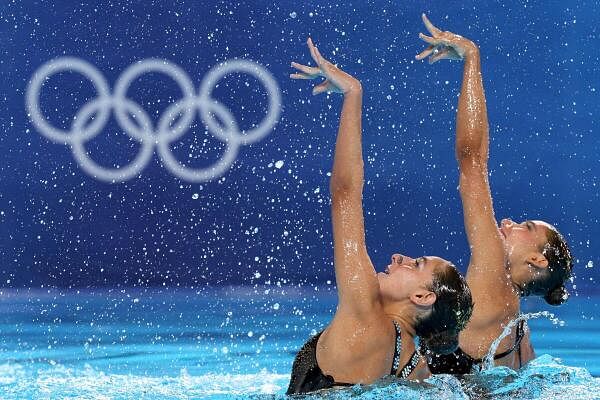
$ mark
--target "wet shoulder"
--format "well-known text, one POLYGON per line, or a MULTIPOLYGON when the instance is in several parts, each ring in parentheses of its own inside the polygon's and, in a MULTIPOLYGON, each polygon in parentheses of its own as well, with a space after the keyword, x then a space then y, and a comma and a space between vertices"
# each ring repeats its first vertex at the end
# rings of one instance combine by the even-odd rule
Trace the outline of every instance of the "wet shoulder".
POLYGON ((342 369, 351 370, 365 368, 370 370, 379 377, 383 376, 383 365, 387 364, 391 366, 393 355, 396 334, 392 321, 375 319, 367 322, 348 318, 335 318, 322 334, 317 344, 317 360, 322 369, 338 379, 349 379, 345 375, 339 375, 342 369))
MULTIPOLYGON (((459 346, 464 352, 475 359, 479 359, 486 356, 493 342, 503 333, 504 329, 519 313, 515 312, 510 315, 498 315, 474 320, 472 319, 464 330, 460 333, 459 340, 459 346)), ((495 354, 504 352, 513 347, 516 339, 516 331, 514 328, 507 337, 501 340, 495 354)))

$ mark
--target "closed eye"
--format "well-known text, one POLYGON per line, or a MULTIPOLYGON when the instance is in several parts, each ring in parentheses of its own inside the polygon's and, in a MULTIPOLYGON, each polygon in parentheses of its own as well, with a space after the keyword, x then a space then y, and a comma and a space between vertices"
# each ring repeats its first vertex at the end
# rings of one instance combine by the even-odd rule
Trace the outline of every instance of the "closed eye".
POLYGON ((526 225, 529 231, 531 231, 535 229, 535 225, 532 221, 528 221, 527 220, 526 225))

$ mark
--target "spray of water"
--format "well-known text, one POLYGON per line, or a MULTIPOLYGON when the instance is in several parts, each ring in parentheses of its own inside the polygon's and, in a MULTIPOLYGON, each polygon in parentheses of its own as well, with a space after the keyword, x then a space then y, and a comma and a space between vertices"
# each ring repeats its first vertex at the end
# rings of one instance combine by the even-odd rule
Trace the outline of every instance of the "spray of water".
POLYGON ((563 326, 564 322, 557 318, 553 313, 546 311, 539 311, 541 312, 522 314, 508 323, 501 334, 492 343, 486 356, 482 364, 482 370, 490 369, 494 367, 494 356, 501 341, 510 334, 512 330, 520 321, 544 317, 549 319, 553 324, 563 326))

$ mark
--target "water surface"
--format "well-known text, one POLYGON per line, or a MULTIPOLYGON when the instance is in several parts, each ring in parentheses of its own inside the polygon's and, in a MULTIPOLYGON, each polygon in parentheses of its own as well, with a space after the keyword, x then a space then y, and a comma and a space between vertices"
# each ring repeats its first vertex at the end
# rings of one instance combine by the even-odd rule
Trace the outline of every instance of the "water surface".
MULTIPOLYGON (((330 319, 337 300, 332 287, 286 288, 276 287, 244 287, 192 290, 159 289, 137 290, 51 291, 4 290, 0 298, 0 391, 3 399, 89 398, 100 399, 174 399, 250 397, 281 397, 287 387, 292 360, 298 348, 330 319)), ((600 359, 600 344, 596 341, 600 325, 594 315, 600 296, 578 296, 572 298, 567 306, 552 310, 565 322, 563 327, 546 320, 531 321, 532 337, 539 359, 518 373, 500 367, 461 381, 449 376, 437 376, 423 385, 390 380, 369 388, 357 387, 327 395, 331 397, 398 398, 416 398, 435 396, 446 398, 561 398, 568 393, 570 398, 593 399, 600 390, 600 359)), ((540 305, 533 302, 525 304, 524 311, 540 305)))

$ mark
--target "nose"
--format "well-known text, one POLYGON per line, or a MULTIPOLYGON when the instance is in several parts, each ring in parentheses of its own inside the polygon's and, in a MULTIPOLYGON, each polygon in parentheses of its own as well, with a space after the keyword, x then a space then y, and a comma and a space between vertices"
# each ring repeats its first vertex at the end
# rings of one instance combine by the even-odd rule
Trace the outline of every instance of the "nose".
POLYGON ((393 254, 391 258, 392 258, 392 263, 398 264, 401 265, 412 265, 415 261, 410 257, 399 254, 393 254))

